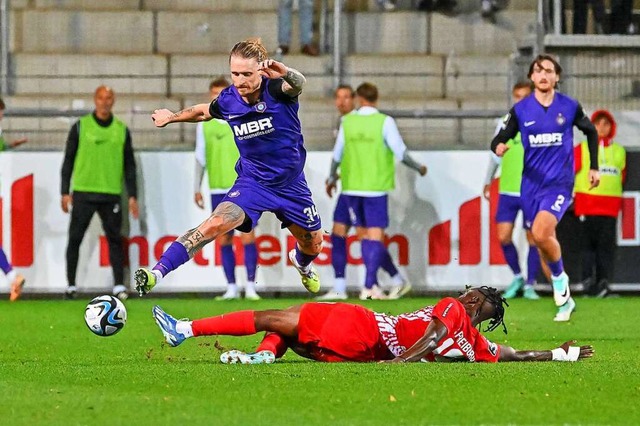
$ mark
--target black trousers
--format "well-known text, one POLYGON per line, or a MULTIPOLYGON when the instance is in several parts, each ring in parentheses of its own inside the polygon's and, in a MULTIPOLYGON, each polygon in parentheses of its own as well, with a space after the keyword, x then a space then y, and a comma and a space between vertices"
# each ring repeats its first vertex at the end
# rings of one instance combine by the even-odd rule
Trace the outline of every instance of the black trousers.
POLYGON ((612 0, 611 4, 610 27, 610 34, 626 34, 629 26, 632 22, 633 0, 612 0))
POLYGON ((610 282, 613 276, 613 270, 615 251, 617 244, 617 218, 606 216, 585 216, 580 218, 582 226, 582 264, 583 280, 585 281, 591 278, 591 282, 597 286, 603 281, 610 282))
POLYGON ((69 286, 76 285, 76 276, 80 246, 94 213, 98 213, 108 242, 110 263, 113 271, 115 285, 124 284, 124 259, 123 242, 121 234, 122 222, 122 210, 120 202, 104 201, 87 201, 74 197, 74 201, 71 216, 68 244, 66 252, 67 268, 67 278, 69 286))
POLYGON ((605 15, 604 0, 574 0, 573 30, 573 34, 585 34, 587 27, 587 17, 588 11, 587 6, 590 2, 593 11, 594 19, 596 26, 600 25, 600 29, 602 29, 605 19, 605 15))

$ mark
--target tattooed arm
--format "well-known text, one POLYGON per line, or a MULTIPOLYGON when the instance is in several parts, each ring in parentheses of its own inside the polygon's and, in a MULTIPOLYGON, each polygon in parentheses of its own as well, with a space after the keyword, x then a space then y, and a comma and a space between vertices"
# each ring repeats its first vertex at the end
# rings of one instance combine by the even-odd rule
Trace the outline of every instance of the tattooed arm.
POLYGON ((219 236, 241 225, 245 220, 245 213, 238 205, 225 201, 218 205, 210 217, 197 227, 188 231, 176 240, 180 243, 185 246, 190 258, 191 258, 207 244, 219 236))
POLYGON ((167 109, 159 109, 154 111, 151 117, 156 127, 164 127, 168 124, 178 122, 197 122, 210 120, 212 117, 209 111, 210 103, 201 104, 195 105, 175 113, 167 109))
POLYGON ((282 91, 290 96, 296 96, 300 94, 305 83, 306 83, 306 79, 303 74, 296 70, 292 68, 288 68, 286 74, 282 77, 284 81, 282 85, 282 91))

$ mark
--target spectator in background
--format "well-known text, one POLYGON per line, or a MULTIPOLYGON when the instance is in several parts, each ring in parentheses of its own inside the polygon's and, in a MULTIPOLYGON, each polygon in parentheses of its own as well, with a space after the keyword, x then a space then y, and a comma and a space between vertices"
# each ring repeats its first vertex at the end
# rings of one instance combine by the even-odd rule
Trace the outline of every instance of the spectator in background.
POLYGON ((61 208, 66 213, 71 212, 68 243, 66 254, 68 287, 64 298, 73 299, 76 294, 76 275, 80 244, 95 212, 99 214, 109 247, 109 258, 113 269, 114 281, 113 294, 122 300, 128 297, 127 290, 124 284, 124 253, 121 233, 122 221, 121 194, 124 179, 129 197, 128 202, 129 211, 134 218, 138 218, 136 167, 130 133, 126 125, 112 114, 115 97, 113 90, 107 86, 101 85, 96 90, 94 96, 95 109, 93 113, 83 116, 71 127, 66 144, 65 155, 61 172, 61 208))
MULTIPOLYGON (((393 119, 377 110, 378 90, 376 86, 370 83, 362 83, 356 90, 357 99, 360 106, 358 110, 343 117, 335 144, 330 174, 327 184, 334 187, 338 179, 337 169, 340 166, 343 192, 347 197, 352 223, 356 226, 358 235, 361 239, 362 255, 366 270, 365 286, 360 295, 360 299, 383 299, 388 298, 378 286, 377 272, 388 254, 387 248, 384 244, 385 230, 389 223, 388 210, 388 192, 395 187, 395 166, 394 157, 423 176, 427 173, 427 168, 411 158, 393 119)), ((411 288, 406 282, 390 290, 389 298, 397 299, 407 293, 411 288)))
POLYGON ((574 188, 574 205, 575 215, 579 217, 582 229, 582 265, 583 282, 586 283, 585 293, 589 295, 603 297, 609 293, 608 285, 612 277, 617 234, 617 220, 622 204, 623 185, 626 175, 626 153, 624 148, 613 140, 616 133, 616 123, 611 113, 605 110, 600 110, 593 113, 591 119, 598 133, 598 165, 601 178, 599 187, 590 189, 588 175, 590 159, 587 141, 582 142, 574 148, 576 178, 574 188))
POLYGON ((603 0, 573 0, 574 7, 573 22, 573 34, 586 34, 587 26, 587 18, 588 12, 587 5, 591 4, 595 25, 595 34, 604 34, 605 9, 603 0))
MULTIPOLYGON (((512 240, 512 236, 517 215, 522 209, 520 190, 523 168, 524 150, 519 131, 516 137, 507 142, 510 148, 501 159, 492 153, 483 191, 485 198, 490 199, 490 186, 499 166, 502 166, 499 181, 499 197, 496 215, 497 234, 506 262, 514 274, 514 278, 503 295, 506 299, 515 298, 521 291, 526 299, 536 300, 540 298, 533 288, 540 266, 540 257, 532 235, 530 227, 525 226, 527 238, 529 245, 527 265, 527 280, 523 279, 518 252, 512 240)), ((530 82, 524 81, 515 84, 512 90, 512 99, 514 104, 531 94, 532 89, 530 82)), ((502 119, 496 130, 496 134, 501 130, 502 124, 502 119)))
POLYGON ((419 11, 436 12, 449 13, 453 11, 457 4, 456 0, 421 0, 417 7, 419 11))
MULTIPOLYGON (((195 190, 194 200, 197 206, 204 209, 204 201, 200 190, 205 168, 207 172, 212 212, 219 205, 237 178, 235 167, 239 157, 239 152, 230 126, 223 120, 215 119, 197 123, 195 154, 196 159, 195 190)), ((235 275, 236 260, 233 245, 234 229, 216 238, 220 248, 223 269, 228 283, 226 292, 219 296, 215 300, 225 300, 236 299, 240 297, 235 275)), ((255 241, 255 232, 253 228, 249 233, 240 233, 240 238, 244 247, 244 257, 247 274, 247 281, 245 289, 245 300, 259 300, 260 298, 255 289, 255 282, 257 263, 257 249, 255 241)), ((231 84, 222 76, 209 83, 209 97, 211 102, 217 98, 221 91, 231 84)))
MULTIPOLYGON (((301 52, 306 55, 311 56, 318 56, 319 52, 318 48, 313 42, 313 14, 314 0, 298 0, 299 12, 299 24, 300 34, 301 52)), ((284 55, 289 54, 291 37, 292 17, 292 12, 293 0, 280 0, 278 11, 278 41, 279 45, 277 55, 284 55)))
MULTIPOLYGON (((1 247, 2 241, 0 241, 0 267, 11 284, 10 293, 10 301, 16 301, 20 296, 26 279, 21 274, 17 274, 13 267, 9 262, 5 253, 1 247)), ((2 135, 2 129, 0 126, 0 152, 17 147, 18 146, 27 142, 27 138, 16 139, 9 143, 7 143, 2 135)), ((6 106, 1 97, 0 100, 0 123, 4 116, 4 111, 6 106)))
POLYGON ((509 3, 509 0, 480 0, 480 6, 481 14, 484 18, 488 18, 493 19, 496 13, 502 10, 506 9, 509 3))
MULTIPOLYGON (((548 33, 554 33, 555 12, 556 13, 554 4, 556 0, 545 0, 544 7, 545 12, 546 10, 546 15, 544 18, 545 31, 548 33)), ((560 0, 560 21, 561 25, 560 32, 562 34, 567 34, 566 21, 566 0, 560 0)))
POLYGON ((637 29, 632 21, 633 11, 633 0, 611 0, 610 31, 611 34, 628 34, 630 35, 635 34, 637 29))
MULTIPOLYGON (((332 248, 332 264, 334 271, 334 285, 332 290, 317 298, 317 300, 342 300, 347 299, 346 286, 347 246, 346 239, 350 228, 353 224, 350 215, 347 196, 340 194, 336 203, 333 219, 333 224, 331 236, 332 248)), ((350 85, 339 85, 334 94, 335 105, 341 117, 335 130, 334 139, 337 137, 342 118, 354 110, 355 102, 355 92, 350 85)), ((381 267, 391 276, 395 288, 402 288, 404 281, 394 264, 388 252, 386 251, 381 267)), ((336 187, 336 182, 330 184, 328 179, 326 187, 327 194, 331 198, 336 187)), ((407 284, 404 288, 411 288, 407 284)))

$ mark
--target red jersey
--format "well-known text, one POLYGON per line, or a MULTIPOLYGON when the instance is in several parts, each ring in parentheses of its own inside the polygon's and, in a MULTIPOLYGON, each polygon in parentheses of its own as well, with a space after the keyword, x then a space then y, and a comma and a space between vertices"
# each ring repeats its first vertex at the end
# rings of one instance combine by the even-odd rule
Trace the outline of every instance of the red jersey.
POLYGON ((452 361, 461 360, 476 362, 497 362, 499 358, 499 346, 485 338, 472 324, 471 320, 460 301, 454 298, 449 297, 441 300, 434 306, 428 306, 413 312, 394 316, 378 313, 374 313, 382 339, 393 354, 399 356, 412 346, 424 335, 427 328, 433 318, 438 318, 446 327, 448 331, 438 348, 421 360, 425 361, 435 361, 442 357, 452 361))

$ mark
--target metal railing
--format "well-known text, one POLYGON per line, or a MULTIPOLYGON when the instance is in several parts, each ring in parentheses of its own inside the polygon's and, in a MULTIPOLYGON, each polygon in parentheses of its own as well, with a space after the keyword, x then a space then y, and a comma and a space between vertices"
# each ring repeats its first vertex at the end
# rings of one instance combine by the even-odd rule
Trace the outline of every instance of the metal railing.
POLYGON ((10 93, 9 82, 9 48, 10 50, 9 41, 9 0, 0 0, 0 93, 4 95, 10 93))

